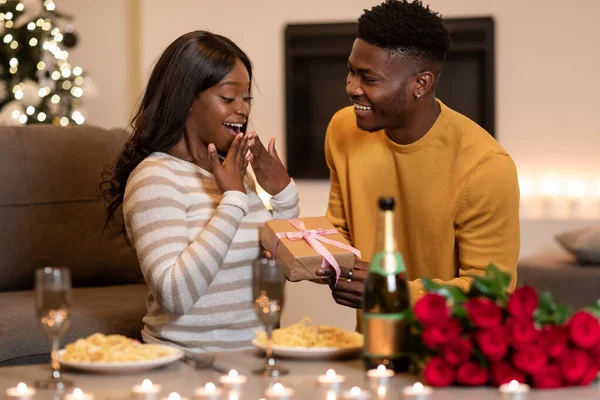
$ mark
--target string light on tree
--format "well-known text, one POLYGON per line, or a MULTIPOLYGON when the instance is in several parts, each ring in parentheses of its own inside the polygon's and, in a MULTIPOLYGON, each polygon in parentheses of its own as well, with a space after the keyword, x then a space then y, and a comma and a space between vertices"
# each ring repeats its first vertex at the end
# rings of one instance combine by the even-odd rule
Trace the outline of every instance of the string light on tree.
POLYGON ((57 11, 55 0, 0 0, 0 125, 7 124, 51 123, 57 125, 66 126, 72 123, 83 124, 85 120, 82 101, 88 96, 89 80, 82 68, 69 62, 69 50, 77 45, 78 39, 71 22, 72 18, 57 11))

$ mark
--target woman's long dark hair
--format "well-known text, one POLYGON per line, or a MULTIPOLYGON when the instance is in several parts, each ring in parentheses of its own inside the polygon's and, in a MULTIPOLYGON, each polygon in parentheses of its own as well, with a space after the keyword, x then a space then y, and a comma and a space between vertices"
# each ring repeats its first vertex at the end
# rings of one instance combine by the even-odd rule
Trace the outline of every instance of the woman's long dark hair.
POLYGON ((106 179, 101 183, 101 191, 104 199, 108 201, 106 227, 123 202, 126 183, 131 173, 141 161, 154 152, 165 152, 180 141, 184 133, 186 120, 194 100, 205 90, 215 85, 231 72, 238 59, 246 66, 252 83, 252 67, 250 59, 236 44, 226 37, 205 31, 195 31, 183 35, 170 44, 157 61, 149 80, 141 103, 131 122, 133 132, 114 164, 105 174, 106 179))

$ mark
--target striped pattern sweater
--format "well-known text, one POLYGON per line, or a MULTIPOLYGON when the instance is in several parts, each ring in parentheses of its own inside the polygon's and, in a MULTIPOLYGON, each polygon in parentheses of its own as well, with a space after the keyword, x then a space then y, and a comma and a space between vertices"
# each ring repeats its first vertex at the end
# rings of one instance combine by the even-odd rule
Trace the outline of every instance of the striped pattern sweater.
POLYGON ((149 289, 142 337, 145 342, 170 344, 195 352, 228 350, 248 347, 256 331, 261 325, 253 310, 251 262, 260 254, 259 231, 266 220, 298 217, 299 212, 297 187, 293 181, 280 193, 271 198, 272 213, 267 210, 258 196, 251 180, 245 182, 247 194, 237 191, 220 193, 213 175, 196 165, 164 153, 153 153, 141 162, 130 175, 126 187, 123 206, 126 232, 136 250, 140 266, 149 289))

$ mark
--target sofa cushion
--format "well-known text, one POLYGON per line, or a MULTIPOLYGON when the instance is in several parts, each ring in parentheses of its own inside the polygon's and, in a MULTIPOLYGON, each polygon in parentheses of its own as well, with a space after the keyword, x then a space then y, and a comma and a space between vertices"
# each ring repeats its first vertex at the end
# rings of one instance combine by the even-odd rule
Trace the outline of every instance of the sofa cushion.
POLYGON ((90 126, 57 127, 49 125, 0 128, 0 255, 0 291, 21 290, 33 288, 34 269, 46 266, 59 266, 71 268, 73 286, 83 287, 135 283, 143 282, 135 253, 125 242, 122 232, 122 212, 117 212, 117 219, 102 236, 105 218, 105 204, 100 198, 99 186, 104 168, 115 160, 129 135, 125 130, 107 130, 90 126))
POLYGON ((557 241, 582 264, 596 265, 600 266, 600 226, 588 227, 571 230, 562 233, 555 236, 557 241))
MULTIPOLYGON (((61 342, 61 348, 77 339, 86 337, 93 333, 99 332, 107 334, 117 333, 141 340, 142 320, 146 312, 146 299, 148 292, 146 284, 136 284, 132 285, 120 285, 107 287, 77 288, 72 289, 71 327, 61 342)), ((2 341, 0 348, 0 366, 36 363, 49 360, 49 340, 42 332, 35 316, 34 297, 35 291, 15 291, 0 294, 0 308, 2 312, 2 320, 0 324, 0 337, 2 341)))

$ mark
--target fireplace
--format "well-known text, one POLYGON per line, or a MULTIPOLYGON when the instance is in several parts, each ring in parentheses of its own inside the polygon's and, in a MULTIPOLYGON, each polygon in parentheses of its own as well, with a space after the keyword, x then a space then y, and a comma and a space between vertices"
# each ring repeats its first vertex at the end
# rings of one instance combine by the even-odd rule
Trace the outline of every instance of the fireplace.
MULTIPOLYGON (((324 24, 291 24, 286 27, 285 34, 286 124, 286 149, 289 174, 297 179, 329 179, 329 172, 325 162, 324 140, 327 124, 336 111, 351 104, 345 92, 345 82, 347 74, 347 61, 356 33, 357 23, 328 23, 324 24)), ((466 115, 487 130, 491 135, 495 135, 494 72, 494 23, 491 17, 482 18, 448 19, 443 20, 450 32, 453 44, 444 67, 443 76, 436 90, 437 97, 450 107, 466 115)))

